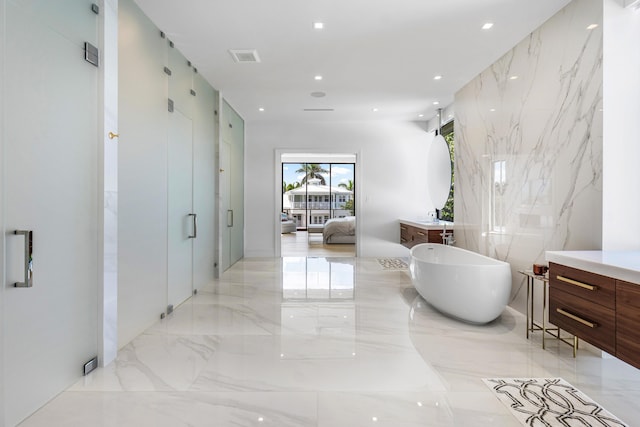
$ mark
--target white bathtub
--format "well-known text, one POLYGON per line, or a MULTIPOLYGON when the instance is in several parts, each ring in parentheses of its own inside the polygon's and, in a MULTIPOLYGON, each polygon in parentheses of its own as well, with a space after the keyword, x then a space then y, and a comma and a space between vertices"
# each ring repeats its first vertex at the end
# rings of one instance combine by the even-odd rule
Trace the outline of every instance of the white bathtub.
POLYGON ((427 302, 443 313, 468 322, 482 324, 490 322, 498 317, 504 311, 509 299, 511 288, 511 272, 509 264, 480 254, 456 247, 437 244, 426 243, 414 246, 411 250, 410 265, 411 276, 414 287, 427 302))

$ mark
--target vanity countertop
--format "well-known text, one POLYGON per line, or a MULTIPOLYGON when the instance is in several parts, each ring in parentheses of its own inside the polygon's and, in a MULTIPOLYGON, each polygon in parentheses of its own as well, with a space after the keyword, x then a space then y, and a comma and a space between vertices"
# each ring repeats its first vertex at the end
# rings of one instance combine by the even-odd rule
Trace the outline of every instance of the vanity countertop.
POLYGON ((449 221, 439 220, 435 222, 431 220, 416 220, 400 219, 399 222, 416 227, 429 230, 430 229, 443 229, 445 224, 448 229, 453 229, 454 223, 449 221))
POLYGON ((640 251, 546 251, 546 258, 547 261, 565 265, 571 267, 589 271, 598 274, 629 282, 640 284, 640 251))

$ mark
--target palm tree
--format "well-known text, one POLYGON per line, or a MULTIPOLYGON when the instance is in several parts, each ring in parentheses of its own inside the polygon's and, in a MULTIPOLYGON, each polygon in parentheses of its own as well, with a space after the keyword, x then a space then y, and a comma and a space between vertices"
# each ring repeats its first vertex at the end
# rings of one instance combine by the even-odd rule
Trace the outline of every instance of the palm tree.
POLYGON ((295 172, 298 173, 306 173, 302 180, 302 184, 304 184, 310 179, 316 178, 320 180, 320 185, 326 185, 326 181, 322 174, 330 172, 323 168, 322 168, 320 164, 313 164, 309 163, 307 164, 301 164, 302 167, 295 172))
POLYGON ((302 185, 298 182, 294 182, 294 183, 287 184, 285 188, 285 191, 289 191, 296 188, 298 188, 302 185))
POLYGON ((347 183, 341 183, 337 186, 342 187, 350 191, 353 191, 354 189, 354 184, 353 180, 349 179, 347 183))

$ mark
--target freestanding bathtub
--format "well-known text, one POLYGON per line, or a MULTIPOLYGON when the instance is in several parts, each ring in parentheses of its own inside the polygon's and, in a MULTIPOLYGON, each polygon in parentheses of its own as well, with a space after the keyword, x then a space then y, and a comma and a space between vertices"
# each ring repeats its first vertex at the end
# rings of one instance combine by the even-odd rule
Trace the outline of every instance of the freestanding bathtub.
POLYGON ((493 321, 504 311, 509 299, 511 288, 511 272, 509 264, 480 254, 456 247, 439 244, 426 243, 414 246, 411 250, 410 271, 414 287, 426 301, 438 310, 448 315, 470 323, 483 324, 493 321))

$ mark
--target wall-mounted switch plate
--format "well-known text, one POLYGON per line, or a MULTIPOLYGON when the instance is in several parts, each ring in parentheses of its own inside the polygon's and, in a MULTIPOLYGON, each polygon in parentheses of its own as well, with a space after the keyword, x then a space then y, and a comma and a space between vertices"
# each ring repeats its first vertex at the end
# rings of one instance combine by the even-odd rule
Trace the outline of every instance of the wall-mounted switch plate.
POLYGON ((168 110, 169 112, 173 112, 174 110, 174 103, 172 99, 168 99, 168 110))

